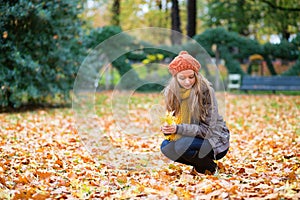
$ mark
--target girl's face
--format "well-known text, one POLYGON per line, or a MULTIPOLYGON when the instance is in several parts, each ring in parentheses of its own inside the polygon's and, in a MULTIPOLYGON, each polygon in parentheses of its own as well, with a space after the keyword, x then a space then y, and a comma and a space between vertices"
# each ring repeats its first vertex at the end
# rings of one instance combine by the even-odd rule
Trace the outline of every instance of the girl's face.
POLYGON ((195 72, 192 70, 183 70, 185 71, 178 72, 176 76, 177 80, 181 87, 185 88, 186 89, 191 89, 195 83, 196 79, 195 76, 195 72))

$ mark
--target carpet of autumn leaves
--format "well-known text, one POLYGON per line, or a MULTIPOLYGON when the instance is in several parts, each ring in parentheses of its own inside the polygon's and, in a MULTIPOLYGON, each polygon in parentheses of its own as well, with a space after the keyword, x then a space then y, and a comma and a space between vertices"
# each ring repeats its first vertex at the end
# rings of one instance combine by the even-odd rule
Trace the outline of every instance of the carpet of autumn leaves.
POLYGON ((97 115, 94 120, 99 127, 101 142, 98 151, 91 153, 86 146, 85 140, 76 128, 73 110, 69 108, 59 109, 41 109, 29 112, 11 113, 0 113, 0 199, 131 199, 264 199, 300 199, 300 96, 226 94, 226 114, 225 118, 231 131, 231 146, 228 155, 218 162, 219 170, 217 174, 194 176, 190 174, 191 167, 169 161, 160 152, 159 147, 163 137, 156 125, 149 126, 151 122, 149 111, 154 103, 159 105, 160 94, 136 94, 129 103, 130 122, 121 122, 113 118, 110 109, 110 99, 111 93, 107 92, 96 95, 99 100, 95 107, 97 115), (132 126, 119 129, 116 126, 117 122, 132 126))

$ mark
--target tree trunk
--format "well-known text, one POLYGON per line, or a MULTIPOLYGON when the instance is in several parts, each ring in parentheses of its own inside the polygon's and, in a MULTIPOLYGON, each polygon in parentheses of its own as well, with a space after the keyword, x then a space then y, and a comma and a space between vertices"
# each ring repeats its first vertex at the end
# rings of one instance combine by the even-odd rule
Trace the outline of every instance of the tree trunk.
POLYGON ((290 33, 288 30, 287 26, 286 28, 285 28, 281 31, 282 37, 282 39, 284 39, 288 41, 290 37, 291 34, 290 33))
POLYGON ((171 26, 172 30, 173 30, 171 34, 171 38, 172 44, 181 44, 181 34, 179 33, 182 33, 180 26, 181 26, 180 18, 179 11, 180 13, 178 2, 178 0, 172 0, 171 20, 171 26))
POLYGON ((111 24, 114 25, 119 26, 120 24, 120 0, 115 0, 113 1, 112 10, 111 8, 112 15, 111 24))
POLYGON ((268 56, 264 56, 264 60, 266 61, 267 65, 268 68, 272 76, 273 74, 273 76, 277 75, 277 74, 275 70, 271 60, 268 56))
POLYGON ((187 3, 187 31, 187 35, 192 38, 196 33, 196 19, 197 11, 196 0, 188 0, 187 3))
POLYGON ((156 5, 158 6, 159 10, 162 10, 162 0, 156 0, 156 5))

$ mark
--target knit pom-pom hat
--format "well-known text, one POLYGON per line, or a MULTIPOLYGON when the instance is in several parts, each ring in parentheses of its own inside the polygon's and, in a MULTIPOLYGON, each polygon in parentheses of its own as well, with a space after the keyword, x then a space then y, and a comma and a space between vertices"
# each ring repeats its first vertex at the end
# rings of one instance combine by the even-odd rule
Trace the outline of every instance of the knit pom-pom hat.
POLYGON ((179 72, 185 70, 194 70, 197 74, 201 67, 201 64, 193 57, 186 51, 181 51, 178 56, 175 57, 171 62, 168 67, 170 73, 174 76, 179 72))

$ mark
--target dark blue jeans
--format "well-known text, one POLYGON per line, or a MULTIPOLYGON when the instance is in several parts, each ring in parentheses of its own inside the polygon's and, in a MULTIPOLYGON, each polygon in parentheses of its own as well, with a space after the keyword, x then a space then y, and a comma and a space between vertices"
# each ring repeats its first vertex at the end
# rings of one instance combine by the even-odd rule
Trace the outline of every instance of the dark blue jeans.
POLYGON ((228 151, 227 150, 218 154, 214 158, 214 153, 212 147, 209 142, 205 139, 193 137, 182 137, 176 141, 172 141, 164 140, 161 145, 161 151, 165 156, 174 161, 193 166, 197 169, 197 171, 213 170, 215 164, 212 160, 218 160, 224 157, 228 151))

